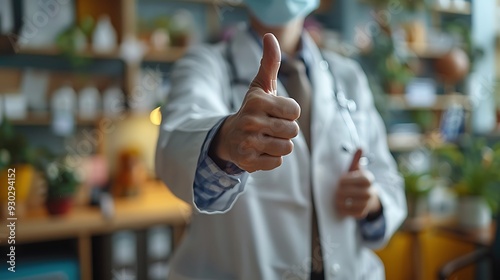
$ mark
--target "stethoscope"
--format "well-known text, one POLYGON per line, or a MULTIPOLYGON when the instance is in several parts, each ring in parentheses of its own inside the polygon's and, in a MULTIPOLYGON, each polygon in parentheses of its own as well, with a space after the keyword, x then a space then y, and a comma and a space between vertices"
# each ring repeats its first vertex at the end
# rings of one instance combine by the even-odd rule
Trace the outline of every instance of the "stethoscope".
MULTIPOLYGON (((333 83, 333 93, 332 95, 344 123, 347 128, 351 142, 350 144, 346 143, 341 144, 341 151, 354 155, 358 147, 361 147, 360 137, 351 114, 357 111, 357 105, 355 101, 347 98, 345 93, 339 84, 329 64, 321 51, 322 60, 320 63, 321 70, 330 72, 333 83)), ((237 85, 241 85, 247 87, 250 85, 251 81, 240 78, 234 62, 234 56, 231 51, 231 45, 232 39, 228 43, 226 51, 226 55, 229 67, 231 79, 231 88, 237 85)), ((364 154, 360 160, 360 165, 367 165, 373 162, 373 156, 364 154)), ((237 110, 237 105, 235 101, 234 94, 230 94, 230 107, 233 112, 237 110)))

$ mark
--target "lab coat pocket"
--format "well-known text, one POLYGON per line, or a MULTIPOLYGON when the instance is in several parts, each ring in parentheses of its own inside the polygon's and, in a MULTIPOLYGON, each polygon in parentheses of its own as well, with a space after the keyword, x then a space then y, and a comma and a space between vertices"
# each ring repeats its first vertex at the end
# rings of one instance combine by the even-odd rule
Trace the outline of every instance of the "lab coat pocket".
POLYGON ((360 267, 360 271, 359 280, 385 280, 385 275, 384 266, 380 259, 370 250, 363 251, 362 260, 363 265, 360 267))
POLYGON ((309 179, 307 171, 309 169, 300 166, 298 163, 285 157, 283 164, 279 167, 271 171, 259 171, 251 174, 247 182, 247 196, 253 196, 258 197, 259 201, 264 204, 269 204, 274 206, 278 205, 307 205, 307 199, 309 196, 309 179))

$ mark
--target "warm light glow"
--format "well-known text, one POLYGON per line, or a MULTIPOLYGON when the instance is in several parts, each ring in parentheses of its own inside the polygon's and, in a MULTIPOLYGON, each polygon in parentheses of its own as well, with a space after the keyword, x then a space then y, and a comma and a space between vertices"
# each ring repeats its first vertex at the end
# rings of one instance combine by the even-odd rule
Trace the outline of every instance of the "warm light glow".
POLYGON ((161 114, 160 107, 155 108, 150 114, 150 121, 155 125, 160 125, 161 123, 162 118, 161 114))

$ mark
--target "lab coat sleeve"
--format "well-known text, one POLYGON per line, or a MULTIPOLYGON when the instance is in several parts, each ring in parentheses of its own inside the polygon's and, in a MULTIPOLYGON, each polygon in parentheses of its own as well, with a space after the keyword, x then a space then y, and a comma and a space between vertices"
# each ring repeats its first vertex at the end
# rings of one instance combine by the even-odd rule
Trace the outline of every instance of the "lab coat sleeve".
POLYGON ((211 142, 219 129, 224 119, 223 119, 210 130, 207 137, 204 142, 197 166, 193 189, 194 195, 194 202, 198 209, 207 213, 220 211, 223 212, 231 208, 232 203, 236 200, 225 195, 226 192, 230 192, 236 195, 240 194, 243 187, 242 181, 245 180, 248 173, 238 167, 232 163, 228 163, 223 170, 212 160, 208 154, 211 142), (222 197, 230 198, 228 199, 219 199, 222 197))
POLYGON ((360 135, 365 135, 368 139, 365 153, 368 153, 374 161, 368 165, 368 169, 374 174, 375 178, 374 185, 377 189, 380 201, 383 207, 383 216, 385 220, 385 233, 383 237, 377 240, 363 240, 365 246, 374 249, 382 248, 389 240, 405 219, 407 212, 403 181, 398 172, 396 164, 388 148, 385 126, 380 115, 374 105, 373 96, 369 88, 366 76, 359 65, 356 63, 355 68, 357 83, 359 87, 357 99, 357 103, 361 105, 359 109, 366 113, 366 120, 369 120, 369 125, 364 126, 366 130, 360 135))
POLYGON ((201 151, 208 133, 215 125, 230 114, 226 101, 229 88, 228 73, 222 54, 214 47, 200 46, 190 50, 186 56, 175 64, 170 78, 172 85, 167 102, 161 109, 162 121, 157 146, 155 167, 157 176, 169 187, 176 196, 193 206, 194 210, 203 213, 217 213, 227 211, 230 204, 236 199, 237 195, 243 191, 242 183, 223 193, 212 206, 200 209, 194 201, 193 187, 201 151))

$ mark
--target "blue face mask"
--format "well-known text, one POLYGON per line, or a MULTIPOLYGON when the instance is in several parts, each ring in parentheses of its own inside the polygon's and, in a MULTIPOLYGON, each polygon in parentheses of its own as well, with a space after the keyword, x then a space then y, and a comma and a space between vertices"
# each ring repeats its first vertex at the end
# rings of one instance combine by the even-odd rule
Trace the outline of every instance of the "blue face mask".
POLYGON ((319 6, 319 0, 244 0, 247 6, 255 17, 262 23, 268 26, 281 26, 294 19, 301 16, 305 17, 311 12, 319 6))

